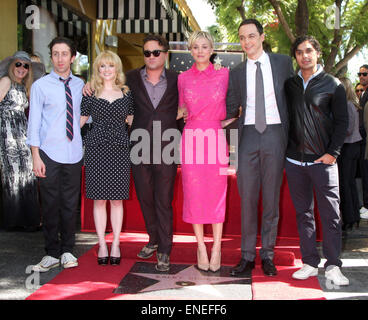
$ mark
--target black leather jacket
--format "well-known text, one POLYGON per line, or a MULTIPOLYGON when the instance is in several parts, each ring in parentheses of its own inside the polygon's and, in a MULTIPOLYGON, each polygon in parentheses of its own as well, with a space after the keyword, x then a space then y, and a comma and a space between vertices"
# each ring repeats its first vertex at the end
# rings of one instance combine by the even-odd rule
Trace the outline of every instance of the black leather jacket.
POLYGON ((288 145, 286 155, 289 158, 303 162, 312 162, 327 153, 337 158, 340 153, 347 132, 348 124, 348 117, 347 102, 345 90, 339 80, 327 73, 323 71, 319 74, 310 80, 304 92, 303 81, 301 77, 297 75, 287 80, 285 86, 290 123, 288 145))

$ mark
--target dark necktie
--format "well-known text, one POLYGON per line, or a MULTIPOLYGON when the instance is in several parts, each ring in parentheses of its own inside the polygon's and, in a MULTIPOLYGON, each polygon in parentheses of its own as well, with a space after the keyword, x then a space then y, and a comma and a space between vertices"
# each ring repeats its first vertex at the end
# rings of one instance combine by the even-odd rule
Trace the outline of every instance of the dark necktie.
POLYGON ((71 76, 69 78, 65 80, 61 78, 59 78, 64 84, 65 88, 66 98, 66 134, 69 140, 72 141, 73 137, 73 104, 71 91, 69 85, 69 81, 71 80, 71 76))
POLYGON ((264 87, 262 71, 260 66, 260 62, 258 61, 255 63, 257 67, 256 72, 256 80, 255 87, 256 91, 255 108, 255 126, 256 130, 260 133, 263 133, 266 128, 265 104, 264 91, 264 87))

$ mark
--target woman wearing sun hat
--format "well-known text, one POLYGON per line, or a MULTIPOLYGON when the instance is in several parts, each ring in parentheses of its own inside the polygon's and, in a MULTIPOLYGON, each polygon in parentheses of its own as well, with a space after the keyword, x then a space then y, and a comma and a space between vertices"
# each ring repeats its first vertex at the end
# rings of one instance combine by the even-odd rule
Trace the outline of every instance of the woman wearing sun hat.
POLYGON ((27 121, 25 114, 25 110, 28 106, 29 91, 33 81, 32 61, 27 53, 23 51, 18 51, 11 56, 0 62, 0 158, 2 191, 2 218, 1 225, 8 230, 13 230, 19 228, 27 230, 36 230, 40 225, 40 212, 37 188, 36 179, 32 171, 33 166, 31 153, 29 147, 26 143, 27 121))

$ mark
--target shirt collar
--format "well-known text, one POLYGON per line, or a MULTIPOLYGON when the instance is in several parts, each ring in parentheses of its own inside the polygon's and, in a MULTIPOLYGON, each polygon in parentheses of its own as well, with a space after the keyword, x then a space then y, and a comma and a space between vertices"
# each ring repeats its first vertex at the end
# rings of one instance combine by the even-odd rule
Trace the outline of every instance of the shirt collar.
MULTIPOLYGON (((307 82, 308 82, 312 79, 318 75, 323 71, 323 67, 319 64, 317 64, 317 71, 309 78, 307 82)), ((303 80, 304 82, 304 79, 302 75, 301 70, 300 71, 299 69, 298 74, 303 80)))
POLYGON ((214 67, 212 63, 209 63, 208 67, 204 70, 201 71, 197 69, 196 64, 194 63, 191 68, 190 71, 191 69, 194 73, 198 74, 202 74, 202 73, 206 75, 207 75, 211 74, 214 69, 214 67))
POLYGON ((69 75, 66 79, 65 79, 59 75, 53 70, 50 72, 50 76, 51 76, 56 79, 59 80, 61 78, 65 80, 69 78, 69 77, 72 78, 74 77, 71 71, 69 75))
POLYGON ((249 58, 246 60, 250 62, 249 63, 255 64, 258 61, 263 65, 267 62, 268 56, 266 52, 264 50, 261 55, 258 59, 254 60, 249 58))
MULTIPOLYGON (((144 79, 147 80, 148 76, 146 67, 143 67, 141 70, 141 74, 144 79)), ((166 79, 166 72, 165 68, 164 68, 160 76, 160 80, 162 80, 166 79)))

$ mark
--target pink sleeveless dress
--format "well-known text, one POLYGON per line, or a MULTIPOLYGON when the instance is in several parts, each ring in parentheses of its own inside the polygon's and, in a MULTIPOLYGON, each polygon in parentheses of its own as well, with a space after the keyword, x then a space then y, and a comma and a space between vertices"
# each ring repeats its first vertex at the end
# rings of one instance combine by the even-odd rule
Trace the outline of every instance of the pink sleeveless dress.
POLYGON ((223 223, 225 218, 227 183, 228 149, 225 134, 220 121, 226 118, 226 96, 228 85, 229 73, 228 69, 215 70, 211 63, 204 71, 199 71, 194 64, 191 69, 179 75, 178 79, 179 101, 179 106, 185 106, 188 111, 188 118, 184 128, 180 147, 181 153, 181 165, 183 189, 183 221, 193 224, 204 224, 223 223))

